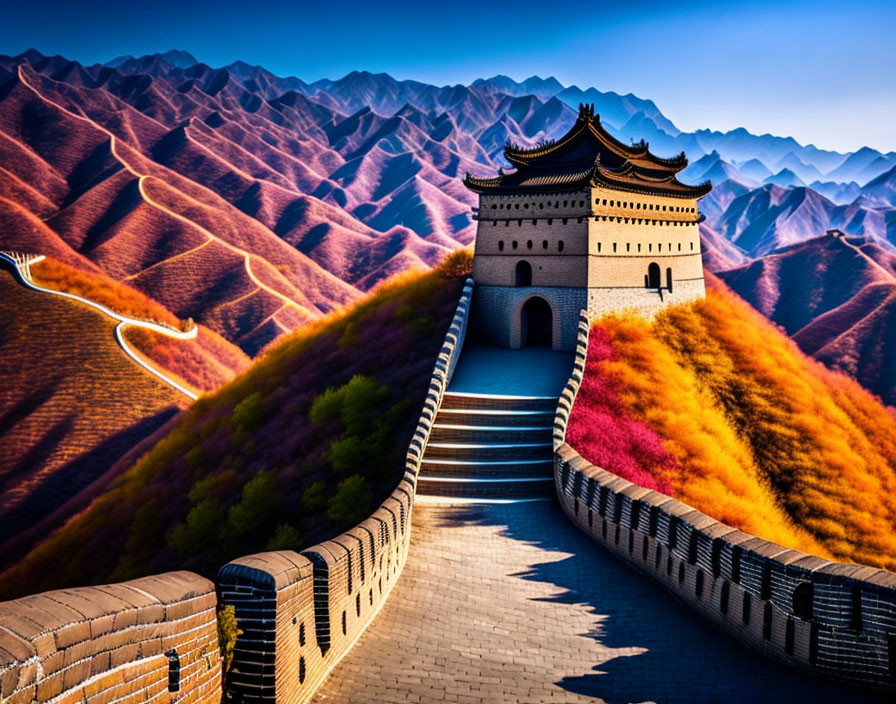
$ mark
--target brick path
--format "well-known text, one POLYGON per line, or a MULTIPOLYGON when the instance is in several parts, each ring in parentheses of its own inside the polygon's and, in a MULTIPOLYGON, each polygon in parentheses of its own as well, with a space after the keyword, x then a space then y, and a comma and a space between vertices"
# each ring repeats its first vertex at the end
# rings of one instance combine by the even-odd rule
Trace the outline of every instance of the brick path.
POLYGON ((756 702, 769 703, 880 701, 871 694, 803 676, 746 650, 679 605, 669 594, 606 553, 574 528, 553 501, 499 505, 415 506, 412 546, 407 566, 382 612, 321 688, 316 702, 597 702, 666 702, 683 704, 756 702))

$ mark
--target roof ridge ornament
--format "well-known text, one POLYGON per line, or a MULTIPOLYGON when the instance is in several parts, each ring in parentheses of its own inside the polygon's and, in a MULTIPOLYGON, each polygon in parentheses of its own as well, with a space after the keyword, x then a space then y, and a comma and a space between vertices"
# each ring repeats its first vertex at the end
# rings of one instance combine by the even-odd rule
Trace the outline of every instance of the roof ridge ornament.
POLYGON ((585 103, 579 103, 579 114, 578 119, 582 121, 589 122, 593 121, 595 116, 595 111, 594 103, 587 104, 585 103))

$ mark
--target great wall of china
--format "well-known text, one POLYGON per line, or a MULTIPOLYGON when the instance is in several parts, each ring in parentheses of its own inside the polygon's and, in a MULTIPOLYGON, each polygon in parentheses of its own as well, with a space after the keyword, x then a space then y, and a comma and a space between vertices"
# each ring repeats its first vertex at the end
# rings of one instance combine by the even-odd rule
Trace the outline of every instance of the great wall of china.
MULTIPOLYGON (((121 584, 52 591, 0 604, 0 703, 34 702, 112 704, 148 701, 218 702, 222 699, 221 662, 216 633, 216 607, 233 605, 242 634, 238 639, 226 686, 236 701, 294 703, 311 701, 331 671, 352 648, 385 605, 408 560, 417 479, 429 437, 464 341, 474 283, 468 280, 436 364, 418 426, 408 451, 404 477, 393 493, 369 519, 340 536, 301 552, 270 552, 245 557, 221 567, 217 585, 187 572, 167 573, 121 584)), ((590 322, 583 312, 579 319, 578 342, 572 375, 560 399, 554 423, 554 481, 562 509, 574 524, 620 559, 656 580, 707 620, 750 648, 803 671, 876 688, 896 689, 896 575, 882 570, 834 563, 778 546, 730 528, 668 497, 641 488, 585 462, 564 441, 566 423, 584 372, 590 322)), ((355 650, 376 647, 376 642, 360 642, 355 650)))
POLYGON ((711 623, 754 650, 796 668, 820 675, 865 685, 896 689, 896 574, 882 569, 833 562, 781 546, 732 528, 668 496, 638 486, 587 462, 564 441, 566 426, 583 375, 588 343, 589 320, 580 316, 575 369, 559 403, 554 432, 556 493, 567 516, 594 540, 638 570, 656 580, 711 623))

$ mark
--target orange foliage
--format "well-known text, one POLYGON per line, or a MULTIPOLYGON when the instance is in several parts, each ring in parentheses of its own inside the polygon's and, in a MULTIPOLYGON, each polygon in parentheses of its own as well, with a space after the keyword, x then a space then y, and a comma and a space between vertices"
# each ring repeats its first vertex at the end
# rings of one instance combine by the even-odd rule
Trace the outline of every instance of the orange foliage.
POLYGON ((168 324, 178 329, 186 329, 179 319, 163 306, 135 289, 100 273, 89 273, 70 266, 51 258, 46 258, 30 267, 34 283, 47 288, 74 294, 98 303, 122 315, 148 321, 168 324))
POLYGON ((248 367, 250 360, 242 351, 207 328, 199 325, 197 338, 192 340, 178 340, 148 329, 128 325, 123 334, 134 350, 142 354, 148 362, 161 369, 167 374, 179 377, 182 382, 198 391, 208 392, 216 389, 231 379, 238 373, 248 367))
MULTIPOLYGON (((828 370, 806 357, 773 325, 720 284, 713 284, 705 300, 664 310, 652 324, 640 319, 608 316, 596 324, 613 345, 614 358, 589 361, 588 374, 608 375, 629 414, 655 430, 678 462, 660 478, 671 484, 675 497, 728 524, 786 546, 840 560, 891 568, 896 566, 896 420, 880 402, 848 378, 828 370)), ((589 398, 580 394, 576 404, 588 408, 589 398)), ((577 448, 588 458, 588 448, 577 448)))

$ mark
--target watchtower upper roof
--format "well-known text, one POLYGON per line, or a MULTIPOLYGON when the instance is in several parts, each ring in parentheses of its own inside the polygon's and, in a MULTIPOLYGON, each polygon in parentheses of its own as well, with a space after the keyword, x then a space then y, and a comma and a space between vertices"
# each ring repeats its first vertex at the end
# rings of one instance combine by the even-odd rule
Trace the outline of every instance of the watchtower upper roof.
POLYGON ((495 178, 478 178, 467 174, 464 184, 477 193, 511 193, 579 190, 589 184, 642 193, 687 198, 699 198, 712 190, 709 182, 696 186, 689 186, 678 181, 675 174, 688 165, 684 152, 668 160, 650 153, 647 142, 626 145, 610 135, 602 125, 592 105, 581 104, 576 122, 567 134, 560 139, 526 150, 510 144, 503 150, 507 160, 516 167, 514 172, 500 174, 495 178))

